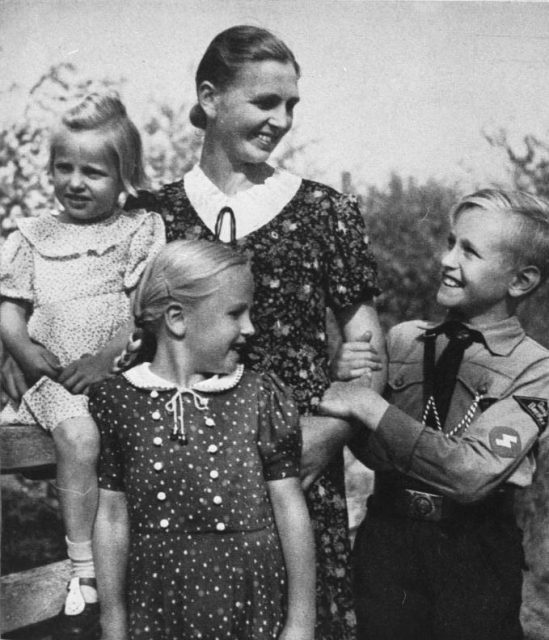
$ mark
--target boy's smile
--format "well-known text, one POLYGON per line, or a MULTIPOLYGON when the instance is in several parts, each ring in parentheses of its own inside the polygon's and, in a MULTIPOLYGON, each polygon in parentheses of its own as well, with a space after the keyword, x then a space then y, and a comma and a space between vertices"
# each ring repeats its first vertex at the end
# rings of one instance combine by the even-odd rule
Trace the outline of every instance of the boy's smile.
POLYGON ((510 247, 515 226, 513 219, 496 212, 473 208, 460 212, 450 233, 447 252, 442 261, 443 266, 441 283, 437 296, 437 302, 450 310, 455 310, 469 322, 479 324, 500 320, 509 316, 509 288, 516 274, 510 247))

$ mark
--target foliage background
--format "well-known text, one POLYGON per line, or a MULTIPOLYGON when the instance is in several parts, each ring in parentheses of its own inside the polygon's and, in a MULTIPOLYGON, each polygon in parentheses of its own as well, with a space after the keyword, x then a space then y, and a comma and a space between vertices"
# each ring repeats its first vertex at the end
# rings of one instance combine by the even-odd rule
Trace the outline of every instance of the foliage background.
MULTIPOLYGON (((343 174, 341 183, 335 186, 358 197, 374 251, 378 260, 382 293, 377 302, 384 328, 410 318, 438 318, 441 314, 434 301, 440 269, 439 253, 448 231, 447 212, 462 194, 456 185, 434 180, 420 184, 416 179, 393 174, 384 188, 369 185, 361 175, 343 174)), ((55 207, 50 180, 46 169, 48 157, 48 131, 56 116, 75 100, 93 90, 108 88, 124 93, 124 81, 107 79, 98 81, 82 77, 73 65, 65 63, 53 67, 40 77, 29 93, 24 117, 10 123, 0 133, 0 243, 15 227, 18 218, 42 213, 55 207)), ((20 478, 3 479, 3 537, 2 574, 28 568, 63 556, 62 529, 57 517, 55 494, 47 484, 20 478), (43 498, 36 512, 36 497, 43 498)), ((152 189, 181 177, 197 160, 201 137, 188 121, 189 103, 175 108, 159 100, 149 99, 143 122, 137 122, 143 136, 149 185, 152 189)), ((527 582, 528 597, 524 612, 529 639, 549 638, 549 613, 547 603, 549 599, 549 547, 547 540, 549 482, 547 476, 549 456, 543 445, 540 452, 540 470, 535 485, 525 496, 520 513, 526 529, 527 556, 533 569, 527 582)), ((525 152, 520 154, 511 146, 503 129, 481 138, 478 143, 492 145, 508 158, 510 185, 549 196, 549 145, 537 137, 527 136, 524 141, 525 152)), ((277 163, 307 177, 322 179, 321 173, 311 158, 315 140, 302 140, 298 129, 276 159, 277 163)), ((526 305, 521 316, 530 334, 549 346, 549 307, 546 287, 526 305)), ((371 475, 349 457, 348 462, 348 482, 353 524, 363 515, 364 496, 370 489, 371 475)))

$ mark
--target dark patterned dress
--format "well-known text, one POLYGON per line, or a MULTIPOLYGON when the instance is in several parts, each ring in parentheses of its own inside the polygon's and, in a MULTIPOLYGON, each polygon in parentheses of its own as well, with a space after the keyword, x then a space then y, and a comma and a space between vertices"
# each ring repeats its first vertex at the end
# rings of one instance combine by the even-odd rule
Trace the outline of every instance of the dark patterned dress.
MULTIPOLYGON (((239 247, 249 254, 255 282, 255 290, 252 317, 256 331, 243 362, 253 370, 274 372, 292 389, 302 415, 314 415, 321 395, 329 384, 329 377, 325 314, 328 307, 337 312, 354 304, 369 300, 377 293, 375 261, 367 246, 363 221, 355 200, 319 183, 303 180, 297 192, 279 214, 260 228, 237 241, 239 247)), ((352 599, 347 515, 345 497, 343 457, 340 453, 308 493, 307 500, 314 527, 317 558, 317 640, 352 640, 355 636, 355 616, 352 599)), ((177 239, 214 239, 214 235, 202 221, 192 206, 186 194, 183 181, 164 186, 155 196, 149 195, 137 204, 156 211, 164 217, 168 242, 177 239)))
POLYGON ((298 476, 301 445, 298 410, 290 394, 274 376, 243 371, 241 366, 230 376, 213 377, 184 390, 149 373, 146 363, 98 385, 90 395, 90 408, 101 432, 101 450, 98 479, 101 489, 126 492, 130 531, 127 584, 129 635, 132 640, 277 640, 284 624, 286 605, 286 572, 266 482, 298 476), (177 413, 186 444, 170 438, 177 413), (173 409, 180 401, 181 411, 173 409))

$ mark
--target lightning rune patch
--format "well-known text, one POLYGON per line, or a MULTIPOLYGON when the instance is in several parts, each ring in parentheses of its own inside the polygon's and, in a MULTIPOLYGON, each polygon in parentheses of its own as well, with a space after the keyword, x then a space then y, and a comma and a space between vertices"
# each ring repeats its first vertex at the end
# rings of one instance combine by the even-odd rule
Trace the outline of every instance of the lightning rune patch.
POLYGON ((522 450, 520 436, 515 430, 508 427, 496 427, 491 430, 489 436, 490 446, 492 451, 497 455, 504 458, 514 458, 518 456, 522 450))

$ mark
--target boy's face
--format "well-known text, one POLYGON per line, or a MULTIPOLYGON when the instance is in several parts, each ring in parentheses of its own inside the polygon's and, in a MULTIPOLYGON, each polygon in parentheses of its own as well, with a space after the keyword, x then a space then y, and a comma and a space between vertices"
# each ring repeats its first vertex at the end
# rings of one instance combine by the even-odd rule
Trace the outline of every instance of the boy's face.
POLYGON ((457 311, 465 320, 475 324, 483 324, 508 318, 509 287, 516 273, 511 254, 507 247, 515 230, 513 220, 501 213, 472 208, 460 213, 449 235, 448 249, 442 261, 442 281, 437 294, 437 302, 448 309, 457 311))

